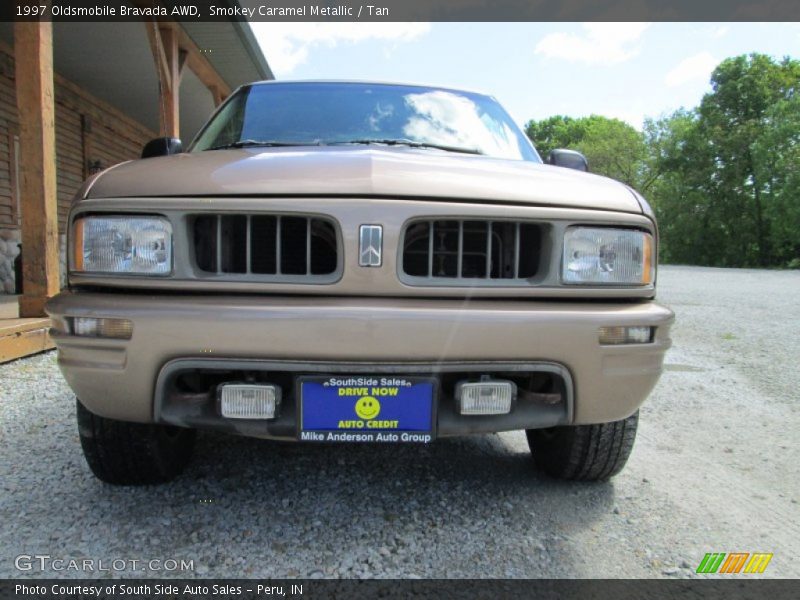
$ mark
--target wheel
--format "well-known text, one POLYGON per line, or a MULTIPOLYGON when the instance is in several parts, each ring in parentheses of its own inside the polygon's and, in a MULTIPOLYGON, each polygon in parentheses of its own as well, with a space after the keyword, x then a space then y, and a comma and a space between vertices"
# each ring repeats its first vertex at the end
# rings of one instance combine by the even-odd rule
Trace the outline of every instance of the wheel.
POLYGON ((161 483, 169 481, 181 473, 191 458, 196 434, 195 430, 169 426, 123 422, 98 416, 89 411, 77 400, 77 417, 80 440, 85 458, 94 475, 104 482, 117 485, 139 485, 161 483))
POLYGON ((529 446, 536 465, 546 473, 556 478, 573 480, 596 481, 608 479, 622 470, 633 448, 637 429, 638 411, 626 419, 602 424, 557 427, 526 431, 529 446))

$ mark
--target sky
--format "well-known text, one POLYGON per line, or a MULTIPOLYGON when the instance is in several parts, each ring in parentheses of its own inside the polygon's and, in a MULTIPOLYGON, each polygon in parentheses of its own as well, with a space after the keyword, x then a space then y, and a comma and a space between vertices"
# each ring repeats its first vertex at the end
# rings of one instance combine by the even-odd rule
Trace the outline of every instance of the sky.
POLYGON ((682 107, 695 107, 710 88, 709 77, 714 67, 724 58, 750 52, 800 58, 800 23, 325 23, 258 23, 250 23, 277 79, 359 79, 434 84, 485 92, 497 98, 520 124, 558 114, 576 117, 596 114, 619 118, 641 129, 645 117, 660 117, 682 107))

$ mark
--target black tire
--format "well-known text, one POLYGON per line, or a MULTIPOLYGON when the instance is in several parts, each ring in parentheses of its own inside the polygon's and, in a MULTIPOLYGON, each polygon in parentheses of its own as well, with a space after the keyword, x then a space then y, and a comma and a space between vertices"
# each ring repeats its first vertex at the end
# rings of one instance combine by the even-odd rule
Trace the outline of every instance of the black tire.
POLYGON ((77 417, 80 440, 85 458, 95 476, 106 483, 118 485, 139 485, 163 483, 171 480, 182 472, 192 456, 196 434, 195 430, 169 426, 123 422, 98 416, 89 411, 77 400, 77 417))
POLYGON ((529 446, 537 466, 551 476, 561 479, 591 481, 605 480, 619 473, 626 463, 634 445, 638 421, 638 411, 626 419, 603 424, 556 427, 552 428, 526 431, 529 446))

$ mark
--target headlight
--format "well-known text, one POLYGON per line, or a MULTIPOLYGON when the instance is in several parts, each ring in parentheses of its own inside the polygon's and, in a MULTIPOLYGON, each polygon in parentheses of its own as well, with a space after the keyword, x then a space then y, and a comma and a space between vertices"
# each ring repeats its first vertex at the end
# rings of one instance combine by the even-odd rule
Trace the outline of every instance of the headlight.
POLYGON ((103 216, 82 217, 75 222, 73 232, 73 270, 79 272, 121 274, 169 275, 172 269, 172 228, 170 222, 163 217, 103 216))
POLYGON ((563 252, 562 281, 567 284, 644 285, 653 283, 655 274, 653 238, 649 233, 628 229, 574 227, 566 230, 563 252))

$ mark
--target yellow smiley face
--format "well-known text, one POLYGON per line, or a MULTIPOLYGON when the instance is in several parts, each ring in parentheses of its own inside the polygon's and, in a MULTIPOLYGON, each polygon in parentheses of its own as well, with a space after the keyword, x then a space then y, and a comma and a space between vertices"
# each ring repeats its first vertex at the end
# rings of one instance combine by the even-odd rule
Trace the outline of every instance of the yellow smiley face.
POLYGON ((358 417, 367 420, 377 417, 380 412, 381 407, 379 402, 376 398, 369 396, 364 396, 357 401, 355 405, 355 411, 358 417))

